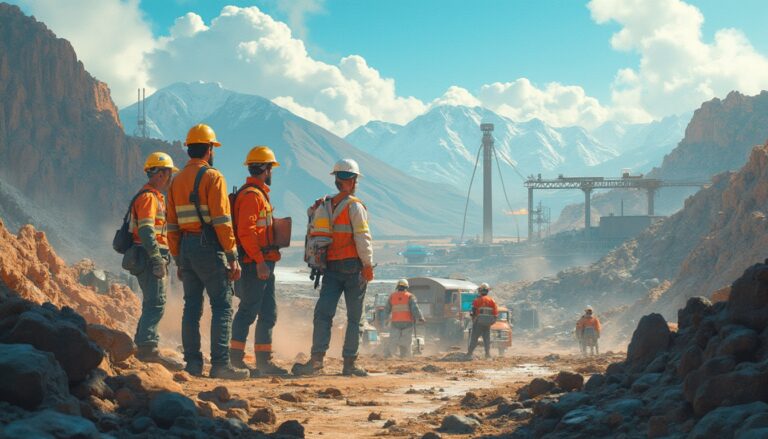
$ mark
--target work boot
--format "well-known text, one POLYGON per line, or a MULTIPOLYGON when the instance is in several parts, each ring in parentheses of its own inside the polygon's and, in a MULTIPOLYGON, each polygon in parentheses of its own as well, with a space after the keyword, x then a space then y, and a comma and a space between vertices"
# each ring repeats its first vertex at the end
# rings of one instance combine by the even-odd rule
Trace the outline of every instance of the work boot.
POLYGON ((191 375, 197 377, 203 377, 203 366, 202 362, 198 362, 194 361, 195 362, 187 362, 184 370, 191 375))
POLYGON ((368 375, 367 371, 360 367, 356 366, 357 357, 345 357, 343 366, 342 375, 347 376, 358 376, 363 377, 368 375))
POLYGON ((139 346, 135 356, 139 360, 146 363, 156 363, 161 365, 171 371, 180 371, 185 368, 183 363, 170 357, 162 355, 157 347, 153 345, 145 345, 143 346, 139 346))
POLYGON ((288 374, 288 370, 278 366, 273 361, 272 356, 272 352, 256 352, 256 368, 260 373, 260 375, 280 375, 280 376, 288 374))
POLYGON ((298 376, 302 376, 315 375, 320 373, 324 367, 323 362, 325 353, 312 353, 310 360, 305 363, 295 363, 293 366, 291 371, 293 375, 298 376))
POLYGON ((222 365, 213 365, 209 374, 210 378, 226 379, 231 380, 242 380, 246 379, 250 377, 250 373, 248 369, 243 369, 234 367, 230 364, 226 364, 222 365))
POLYGON ((230 348, 229 351, 231 365, 236 368, 245 369, 250 369, 244 361, 245 352, 243 350, 230 348))

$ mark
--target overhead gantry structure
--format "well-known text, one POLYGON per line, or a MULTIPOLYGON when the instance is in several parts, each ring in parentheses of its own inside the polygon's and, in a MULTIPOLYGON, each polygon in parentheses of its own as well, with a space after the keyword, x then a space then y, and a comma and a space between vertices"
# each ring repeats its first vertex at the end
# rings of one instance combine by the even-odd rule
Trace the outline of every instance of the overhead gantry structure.
POLYGON ((647 195, 647 211, 649 216, 654 216, 654 199, 657 191, 663 187, 706 187, 711 183, 696 181, 673 181, 633 176, 626 173, 621 178, 590 177, 565 177, 561 175, 556 179, 542 179, 541 175, 529 177, 524 184, 528 191, 528 236, 530 241, 533 234, 533 218, 531 213, 534 209, 534 190, 547 190, 578 189, 583 191, 585 196, 585 216, 584 221, 586 234, 589 238, 591 223, 591 194, 594 189, 638 189, 645 190, 647 195))

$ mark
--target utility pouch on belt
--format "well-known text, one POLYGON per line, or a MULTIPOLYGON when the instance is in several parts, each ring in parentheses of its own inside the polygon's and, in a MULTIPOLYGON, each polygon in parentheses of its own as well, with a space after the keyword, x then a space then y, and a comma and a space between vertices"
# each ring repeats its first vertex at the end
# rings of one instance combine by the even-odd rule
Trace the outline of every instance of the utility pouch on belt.
POLYGON ((122 261, 122 268, 126 270, 136 277, 141 274, 146 270, 148 259, 147 251, 141 245, 133 245, 124 253, 122 261))
POLYGON ((215 229, 212 224, 206 223, 201 212, 199 196, 199 188, 202 177, 209 168, 209 167, 203 165, 198 172, 195 179, 193 190, 190 194, 189 201, 194 204, 201 226, 201 241, 204 246, 214 246, 218 248, 221 248, 215 229))

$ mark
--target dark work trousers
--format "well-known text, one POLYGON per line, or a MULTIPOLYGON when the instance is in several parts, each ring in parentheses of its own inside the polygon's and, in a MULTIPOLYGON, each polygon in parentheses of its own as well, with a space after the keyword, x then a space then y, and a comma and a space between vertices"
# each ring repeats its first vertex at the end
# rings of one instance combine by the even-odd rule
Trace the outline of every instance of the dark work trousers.
MULTIPOLYGON (((140 287, 142 292, 142 311, 138 323, 134 340, 137 346, 153 347, 157 347, 159 340, 158 326, 164 313, 164 309, 166 302, 166 278, 160 279, 153 274, 150 259, 144 252, 144 267, 143 271, 136 275, 140 287)), ((166 250, 163 258, 168 258, 166 250)), ((142 248, 141 251, 145 252, 142 248)))
POLYGON ((313 342, 311 353, 325 353, 329 348, 332 324, 340 298, 343 292, 347 311, 347 324, 342 353, 343 358, 354 358, 358 356, 359 340, 359 327, 363 310, 363 304, 367 287, 367 281, 362 277, 361 270, 348 273, 336 271, 326 271, 322 279, 322 284, 319 298, 314 311, 314 319, 313 342))
POLYGON ((232 302, 232 284, 228 277, 226 256, 218 243, 203 243, 200 235, 185 234, 182 239, 179 261, 181 270, 184 293, 184 305, 182 321, 182 340, 184 351, 184 358, 187 363, 203 363, 200 342, 200 320, 202 315, 204 302, 203 291, 207 291, 212 311, 212 317, 210 333, 211 345, 211 365, 229 365, 229 344, 233 311, 232 302))
POLYGON ((471 355, 478 344, 479 339, 482 335, 484 346, 486 356, 490 355, 491 343, 490 335, 490 331, 491 325, 486 325, 473 323, 472 329, 470 335, 470 343, 468 353, 471 355))
POLYGON ((271 352, 272 336, 272 331, 275 325, 277 317, 277 308, 275 294, 275 277, 274 273, 275 261, 265 261, 270 270, 270 277, 266 280, 259 279, 255 262, 242 264, 242 276, 240 280, 240 302, 232 324, 232 341, 245 344, 250 326, 256 320, 255 337, 254 342, 256 351, 271 352))

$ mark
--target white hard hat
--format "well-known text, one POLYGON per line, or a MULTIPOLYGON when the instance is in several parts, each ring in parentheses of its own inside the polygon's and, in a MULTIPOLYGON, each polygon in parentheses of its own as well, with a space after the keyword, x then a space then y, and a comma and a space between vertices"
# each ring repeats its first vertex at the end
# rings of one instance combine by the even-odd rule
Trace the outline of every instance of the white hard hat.
POLYGON ((590 305, 586 306, 585 311, 586 312, 593 312, 593 310, 592 306, 588 306, 590 305))
POLYGON ((362 176, 358 163, 352 159, 342 159, 335 163, 331 175, 335 175, 341 172, 345 173, 354 174, 357 176, 362 176))
POLYGON ((489 284, 485 282, 482 282, 478 288, 478 290, 486 290, 490 291, 491 289, 489 284))
POLYGON ((402 286, 406 288, 410 287, 409 286, 409 282, 406 280, 408 279, 399 279, 397 283, 397 287, 401 287, 402 286))

